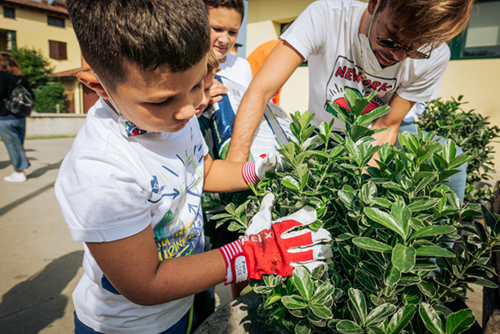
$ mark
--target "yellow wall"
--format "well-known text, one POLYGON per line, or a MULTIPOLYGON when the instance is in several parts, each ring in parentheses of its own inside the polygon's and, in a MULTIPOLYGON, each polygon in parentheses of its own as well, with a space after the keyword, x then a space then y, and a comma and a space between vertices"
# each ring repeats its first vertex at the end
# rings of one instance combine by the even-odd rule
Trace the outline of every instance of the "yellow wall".
POLYGON ((78 43, 70 21, 69 19, 65 18, 65 28, 61 28, 47 25, 47 13, 40 12, 26 9, 15 8, 15 19, 5 18, 0 13, 0 29, 11 30, 16 31, 17 48, 26 47, 41 50, 55 68, 55 73, 67 70, 75 69, 81 67, 81 55, 78 43), (55 60, 49 58, 49 40, 53 40, 67 43, 67 60, 55 60))
MULTIPOLYGON (((472 60, 460 60, 450 61, 444 76, 440 92, 440 96, 447 101, 451 96, 456 97, 462 94, 464 96, 463 100, 470 102, 462 107, 466 111, 474 109, 483 116, 488 116, 491 125, 495 125, 500 126, 500 112, 499 87, 496 82, 500 75, 500 59, 476 59, 472 60)), ((500 173, 500 143, 493 143, 496 152, 494 163, 500 173)))
MULTIPOLYGON (((293 20, 313 1, 295 0, 288 0, 284 6, 284 0, 249 0, 246 51, 248 56, 257 46, 268 41, 279 37, 281 23, 286 23, 293 20)), ((308 109, 308 100, 309 96, 308 89, 308 73, 307 68, 302 67, 297 69, 284 86, 281 94, 280 101, 281 107, 287 112, 292 113, 297 110, 304 111, 308 109)))
POLYGON ((74 98, 74 103, 75 113, 78 114, 83 114, 83 103, 81 91, 82 91, 81 83, 75 78, 63 78, 65 79, 61 79, 61 81, 63 85, 65 90, 72 90, 74 93, 73 100, 74 98))

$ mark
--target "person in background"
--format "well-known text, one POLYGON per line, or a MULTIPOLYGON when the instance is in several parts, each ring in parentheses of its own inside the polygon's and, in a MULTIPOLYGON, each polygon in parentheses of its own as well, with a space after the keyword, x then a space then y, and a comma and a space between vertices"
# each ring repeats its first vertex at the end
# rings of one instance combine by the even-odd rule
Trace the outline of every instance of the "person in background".
POLYGON ((6 107, 3 101, 9 98, 18 81, 21 80, 21 84, 29 91, 33 98, 35 98, 28 81, 23 75, 22 71, 17 61, 12 55, 5 53, 0 53, 0 136, 6 147, 14 170, 12 174, 3 179, 8 182, 25 182, 27 179, 25 171, 30 165, 25 153, 24 143, 26 128, 26 121, 25 117, 12 114, 6 107))
MULTIPOLYGON (((275 40, 272 40, 264 43, 258 46, 246 59, 249 63, 252 71, 252 75, 255 76, 262 65, 274 48, 279 42, 279 39, 275 40)), ((277 93, 273 96, 272 100, 275 105, 279 106, 279 100, 282 89, 282 87, 280 87, 277 93)))
MULTIPOLYGON (((219 63, 220 71, 218 75, 229 79, 244 87, 246 89, 249 85, 252 79, 252 72, 249 62, 243 58, 238 57, 230 53, 236 42, 243 18, 245 9, 243 0, 204 0, 207 7, 209 22, 211 29, 211 45, 219 63)), ((227 90, 221 83, 216 81, 211 90, 211 98, 210 105, 221 100, 220 95, 226 94, 227 90)))
MULTIPOLYGON (((277 44, 278 46, 280 39, 275 39, 277 40, 272 40, 264 43, 260 45, 256 48, 252 52, 246 59, 249 63, 252 71, 252 75, 255 77, 258 71, 272 51, 277 44)), ((272 100, 275 105, 279 107, 279 101, 281 92, 283 87, 280 87, 277 93, 273 96, 272 100)), ((284 33, 293 22, 293 21, 285 25, 281 33, 284 33)))
MULTIPOLYGON (((198 121, 203 138, 208 148, 208 153, 214 160, 214 145, 213 136, 208 118, 202 115, 209 103, 210 99, 210 90, 214 83, 214 78, 219 69, 219 65, 213 49, 208 52, 207 69, 207 74, 203 81, 203 87, 204 93, 202 102, 195 110, 195 114, 198 119, 198 121)), ((193 331, 201 325, 215 310, 215 287, 211 287, 196 294, 193 304, 194 311, 196 315, 196 321, 193 327, 193 331)), ((207 252, 213 249, 206 229, 209 222, 206 216, 205 209, 203 214, 205 237, 205 242, 204 251, 207 252)))

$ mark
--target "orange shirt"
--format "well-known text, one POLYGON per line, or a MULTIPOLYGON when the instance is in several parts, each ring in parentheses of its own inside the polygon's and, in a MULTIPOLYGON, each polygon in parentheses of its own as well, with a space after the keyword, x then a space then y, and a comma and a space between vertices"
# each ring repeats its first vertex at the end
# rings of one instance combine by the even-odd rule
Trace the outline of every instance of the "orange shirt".
MULTIPOLYGON (((259 69, 267 58, 276 45, 279 43, 279 40, 272 40, 258 46, 247 58, 247 60, 250 64, 251 70, 254 78, 259 69)), ((274 104, 279 105, 280 94, 282 89, 282 86, 272 99, 274 104)))

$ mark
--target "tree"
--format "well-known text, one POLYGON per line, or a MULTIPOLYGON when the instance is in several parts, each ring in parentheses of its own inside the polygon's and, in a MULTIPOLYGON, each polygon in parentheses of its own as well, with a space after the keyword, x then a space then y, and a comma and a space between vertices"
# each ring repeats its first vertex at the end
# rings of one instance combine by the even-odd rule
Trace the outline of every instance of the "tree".
POLYGON ((24 76, 29 80, 31 84, 35 86, 44 85, 54 80, 49 75, 53 73, 54 67, 50 65, 49 61, 43 54, 41 50, 32 49, 24 48, 20 48, 12 50, 12 54, 16 59, 20 66, 24 76))
POLYGON ((62 113, 66 112, 65 108, 64 97, 64 87, 62 83, 58 82, 54 82, 44 86, 42 86, 34 90, 35 96, 35 111, 39 113, 57 113, 57 105, 61 106, 60 107, 59 112, 62 113))

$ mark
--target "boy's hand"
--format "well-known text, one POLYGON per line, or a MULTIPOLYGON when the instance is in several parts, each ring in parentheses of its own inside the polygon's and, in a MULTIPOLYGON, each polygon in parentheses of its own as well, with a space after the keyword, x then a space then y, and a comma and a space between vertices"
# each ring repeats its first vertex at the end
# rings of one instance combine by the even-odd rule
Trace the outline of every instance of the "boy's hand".
POLYGON ((278 152, 273 150, 268 154, 264 154, 260 156, 257 160, 252 162, 248 162, 243 165, 242 172, 245 183, 251 183, 256 186, 260 180, 264 180, 267 172, 274 170, 279 172, 285 170, 285 168, 281 156, 278 152))
POLYGON ((209 102, 209 105, 211 105, 222 100, 223 97, 219 95, 226 95, 228 91, 228 89, 220 82, 214 79, 212 87, 210 89, 210 96, 211 98, 209 102))
POLYGON ((324 229, 319 229, 316 233, 308 229, 297 230, 298 227, 306 226, 316 221, 317 215, 314 209, 307 206, 287 217, 282 218, 276 221, 271 221, 271 215, 274 195, 269 194, 264 197, 260 210, 254 217, 250 226, 243 237, 238 240, 219 249, 222 253, 227 267, 226 285, 252 279, 260 279, 262 275, 277 274, 284 277, 292 275, 293 269, 300 265, 306 266, 311 270, 319 266, 327 266, 323 261, 314 261, 331 258, 333 254, 330 246, 318 244, 322 242, 327 242, 331 240, 331 234, 324 229))

